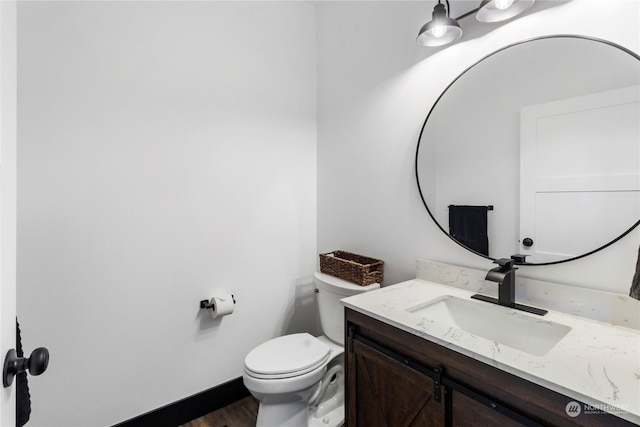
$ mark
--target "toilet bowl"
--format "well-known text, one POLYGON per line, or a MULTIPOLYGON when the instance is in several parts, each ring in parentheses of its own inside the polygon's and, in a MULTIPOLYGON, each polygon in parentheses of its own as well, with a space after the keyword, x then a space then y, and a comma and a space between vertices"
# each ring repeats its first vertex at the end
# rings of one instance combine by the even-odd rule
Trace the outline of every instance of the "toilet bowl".
POLYGON ((308 422, 308 427, 335 426, 339 426, 344 423, 345 413, 344 404, 345 388, 344 355, 343 348, 338 355, 328 364, 326 373, 318 390, 318 400, 311 399, 311 404, 309 405, 308 422))
POLYGON ((324 335, 315 337, 307 333, 291 334, 275 338, 257 346, 246 356, 243 377, 244 384, 253 396, 260 401, 256 427, 338 427, 344 423, 344 335, 343 331, 344 313, 340 299, 379 288, 378 283, 367 286, 359 286, 322 273, 315 273, 314 281, 316 288, 320 318, 324 335))

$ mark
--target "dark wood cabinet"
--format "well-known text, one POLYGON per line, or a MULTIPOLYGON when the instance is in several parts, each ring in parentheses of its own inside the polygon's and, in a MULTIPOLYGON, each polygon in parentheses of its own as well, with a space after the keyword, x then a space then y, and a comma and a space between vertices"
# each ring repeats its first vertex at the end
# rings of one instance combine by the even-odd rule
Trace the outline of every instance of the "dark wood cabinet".
POLYGON ((364 427, 379 427, 444 426, 444 408, 443 399, 436 400, 434 392, 435 385, 433 379, 414 370, 394 359, 359 341, 354 341, 349 355, 352 368, 349 372, 349 383, 353 385, 354 392, 348 395, 355 409, 354 416, 350 418, 349 425, 364 427))
POLYGON ((361 427, 450 426, 455 427, 498 426, 502 427, 521 426, 630 426, 635 425, 608 413, 585 414, 574 417, 568 416, 567 409, 575 400, 439 345, 406 332, 347 308, 345 312, 346 422, 346 427, 361 427))
MULTIPOLYGON (((503 427, 519 427, 527 425, 502 414, 491 408, 486 406, 474 399, 454 390, 448 390, 451 394, 451 426, 456 427, 498 426, 503 427)), ((532 423, 535 424, 533 420, 528 420, 532 423)))

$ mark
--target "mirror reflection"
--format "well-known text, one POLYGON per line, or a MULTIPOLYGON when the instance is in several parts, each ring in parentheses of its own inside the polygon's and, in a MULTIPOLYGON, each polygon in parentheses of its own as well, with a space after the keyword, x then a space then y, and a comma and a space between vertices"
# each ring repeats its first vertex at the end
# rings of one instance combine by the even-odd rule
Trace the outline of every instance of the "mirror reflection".
POLYGON ((528 254, 527 263, 540 264, 560 262, 583 256, 611 243, 640 223, 640 62, 638 56, 618 46, 598 40, 569 36, 558 36, 537 39, 510 46, 486 57, 459 76, 445 91, 429 113, 421 133, 416 156, 416 173, 423 202, 440 228, 465 247, 490 258, 508 257, 515 253, 528 254))

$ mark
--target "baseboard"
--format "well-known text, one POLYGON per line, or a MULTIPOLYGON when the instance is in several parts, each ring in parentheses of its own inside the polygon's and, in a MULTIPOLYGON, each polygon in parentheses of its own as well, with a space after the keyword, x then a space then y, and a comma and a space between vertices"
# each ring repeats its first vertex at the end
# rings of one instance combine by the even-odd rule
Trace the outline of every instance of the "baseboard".
POLYGON ((249 392, 244 385, 241 377, 235 379, 160 408, 115 425, 112 427, 176 427, 228 405, 245 397, 249 396, 249 392))

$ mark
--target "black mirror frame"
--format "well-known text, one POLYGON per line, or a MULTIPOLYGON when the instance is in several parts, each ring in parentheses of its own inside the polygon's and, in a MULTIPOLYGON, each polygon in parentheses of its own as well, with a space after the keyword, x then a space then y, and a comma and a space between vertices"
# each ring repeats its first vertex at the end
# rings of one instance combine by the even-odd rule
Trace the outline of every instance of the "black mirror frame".
MULTIPOLYGON (((423 133, 431 115, 440 100, 447 92, 451 86, 470 70, 483 61, 496 54, 510 48, 529 42, 546 39, 561 38, 570 38, 587 40, 605 44, 619 49, 640 61, 640 55, 618 44, 605 40, 597 38, 579 35, 565 34, 553 35, 536 37, 513 43, 499 49, 485 56, 468 67, 451 82, 438 97, 431 108, 422 126, 418 139, 414 166, 416 181, 421 200, 429 215, 438 228, 448 237, 457 244, 469 251, 477 255, 495 262, 496 258, 490 257, 473 250, 458 241, 445 230, 436 219, 434 215, 429 208, 426 202, 420 185, 418 173, 418 156, 423 133)), ((606 244, 584 254, 570 258, 556 261, 541 263, 521 262, 515 261, 517 265, 538 266, 558 264, 580 259, 595 253, 608 247, 620 240, 640 225, 640 219, 620 235, 606 244)))

